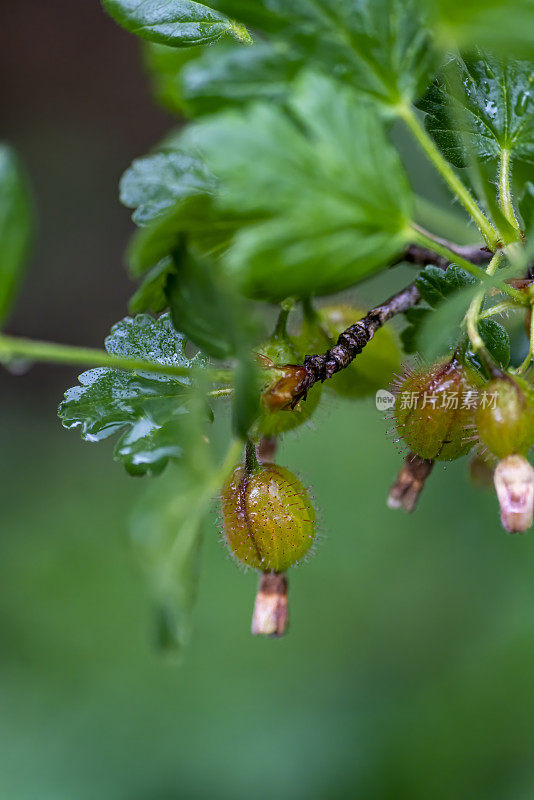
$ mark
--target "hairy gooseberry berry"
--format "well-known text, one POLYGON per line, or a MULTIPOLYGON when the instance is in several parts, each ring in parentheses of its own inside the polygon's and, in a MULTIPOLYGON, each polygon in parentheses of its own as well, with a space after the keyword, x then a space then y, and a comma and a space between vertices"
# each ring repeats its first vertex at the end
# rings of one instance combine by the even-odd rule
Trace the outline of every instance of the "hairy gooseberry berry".
POLYGON ((229 548, 242 564, 267 572, 283 572, 301 559, 308 552, 315 538, 316 528, 314 510, 307 491, 298 478, 285 468, 272 464, 262 464, 250 468, 243 466, 237 467, 223 489, 221 496, 224 533, 229 548))
POLYGON ((262 412, 257 423, 258 433, 263 436, 275 436, 298 427, 312 416, 320 400, 321 386, 317 384, 310 390, 306 399, 299 401, 294 408, 292 404, 296 389, 306 376, 306 369, 299 364, 300 356, 289 336, 276 336, 259 347, 258 354, 267 379, 261 395, 262 412))
POLYGON ((504 375, 491 379, 486 386, 483 400, 479 402, 476 414, 476 424, 479 437, 491 453, 501 459, 512 454, 525 454, 534 443, 534 393, 531 386, 521 378, 508 375, 504 375))
POLYGON ((467 453, 473 444, 474 417, 477 393, 480 380, 474 370, 453 359, 439 362, 429 367, 422 367, 409 373, 397 386, 394 416, 398 432, 413 453, 423 459, 440 460, 453 460, 467 453))

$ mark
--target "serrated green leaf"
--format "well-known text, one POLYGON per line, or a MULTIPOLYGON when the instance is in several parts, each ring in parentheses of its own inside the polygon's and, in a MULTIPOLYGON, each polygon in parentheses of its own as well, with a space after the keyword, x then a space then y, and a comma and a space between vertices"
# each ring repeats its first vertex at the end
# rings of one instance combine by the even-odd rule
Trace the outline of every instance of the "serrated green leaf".
POLYGON ((295 0, 290 5, 283 0, 275 0, 270 4, 289 23, 284 35, 301 48, 306 57, 337 76, 346 79, 359 90, 385 104, 413 101, 426 87, 433 64, 433 55, 430 43, 430 33, 424 24, 420 3, 416 0, 295 0))
POLYGON ((33 211, 30 193, 25 174, 17 156, 11 147, 0 143, 0 325, 4 321, 9 310, 20 281, 29 251, 33 234, 33 211))
POLYGON ((423 320, 417 339, 419 352, 429 359, 433 359, 456 346, 462 331, 461 325, 467 309, 475 294, 479 289, 478 284, 459 289, 449 295, 446 302, 441 303, 428 315, 423 320))
POLYGON ((224 214, 248 214, 264 221, 243 226, 233 240, 224 263, 247 294, 276 301, 291 295, 325 294, 343 289, 386 265, 407 243, 412 206, 411 190, 395 150, 389 144, 377 115, 354 92, 325 77, 309 74, 300 79, 289 100, 291 115, 272 105, 258 104, 245 112, 220 115, 190 128, 185 141, 199 148, 223 185, 216 205, 224 214))
POLYGON ((177 109, 196 114, 253 97, 282 98, 287 90, 287 83, 304 64, 344 81, 385 107, 412 101, 424 91, 431 76, 436 58, 431 45, 430 31, 425 25, 419 0, 295 0, 291 3, 281 0, 264 0, 264 2, 223 2, 212 4, 246 23, 275 34, 274 43, 260 42, 248 50, 207 53, 200 61, 192 60, 180 75, 182 64, 162 56, 150 61, 156 70, 158 92, 165 102, 177 109))
POLYGON ((499 159, 502 150, 509 150, 513 158, 532 162, 534 158, 534 97, 532 89, 534 78, 534 65, 530 62, 478 55, 450 60, 439 79, 431 88, 419 105, 427 114, 425 122, 427 129, 451 163, 460 167, 468 164, 468 150, 483 160, 499 159))
POLYGON ((437 306, 451 294, 461 288, 478 283, 476 279, 463 269, 454 264, 450 264, 446 271, 432 265, 428 266, 418 274, 415 282, 423 300, 433 307, 437 306))
POLYGON ((244 33, 224 15, 205 5, 189 0, 128 0, 102 0, 104 8, 116 22, 130 32, 144 39, 176 47, 189 47, 194 45, 209 44, 227 35, 242 39, 244 33))
MULTIPOLYGON (((188 427, 187 412, 195 397, 195 390, 188 378, 177 378, 147 373, 133 373, 110 368, 100 368, 88 371, 79 376, 80 385, 68 390, 59 409, 59 415, 66 429, 80 428, 83 440, 96 442, 123 431, 114 451, 115 459, 121 461, 132 474, 156 473, 162 470, 170 459, 180 459, 183 451, 182 443, 188 427)), ((107 352, 123 356, 145 359, 176 366, 202 367, 204 361, 198 355, 189 360, 184 354, 185 338, 173 328, 169 315, 165 314, 156 320, 146 315, 125 319, 115 325, 105 343, 107 352)))
POLYGON ((497 363, 504 368, 508 366, 510 359, 510 338, 508 333, 504 327, 493 319, 487 318, 479 321, 478 326, 478 330, 485 344, 488 351, 497 363))
POLYGON ((454 264, 450 264, 446 271, 432 265, 419 272, 415 282, 423 300, 432 308, 418 307, 410 309, 404 315, 409 324, 400 335, 406 353, 415 353, 421 349, 431 356, 435 356, 448 347, 453 345, 458 338, 458 328, 468 303, 479 286, 478 281, 463 269, 454 264))
POLYGON ((122 177, 120 184, 120 199, 125 206, 135 209, 132 220, 141 226, 148 224, 177 203, 193 196, 209 194, 215 192, 215 181, 201 161, 188 153, 180 152, 159 153, 136 159, 122 177))

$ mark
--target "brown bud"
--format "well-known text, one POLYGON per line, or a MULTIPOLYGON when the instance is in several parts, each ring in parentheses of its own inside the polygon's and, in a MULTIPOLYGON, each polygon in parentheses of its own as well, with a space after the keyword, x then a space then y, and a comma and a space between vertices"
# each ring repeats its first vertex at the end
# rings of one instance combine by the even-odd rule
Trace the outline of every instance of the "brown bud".
POLYGON ((414 511, 427 478, 432 470, 434 461, 421 458, 413 453, 409 453, 405 460, 405 463, 390 491, 387 502, 389 507, 393 509, 401 508, 408 512, 414 511))
POLYGON ((284 574, 272 573, 266 573, 261 576, 255 602, 252 623, 252 635, 267 635, 273 637, 279 637, 283 635, 288 625, 288 582, 284 574))
POLYGON ((498 462, 494 475, 494 482, 500 506, 502 526, 510 533, 523 533, 531 527, 533 521, 534 501, 534 470, 530 463, 521 455, 510 455, 498 462))
POLYGON ((276 378, 272 384, 266 388, 262 395, 262 402, 267 411, 273 412, 283 410, 290 409, 296 395, 302 383, 307 378, 307 372, 303 366, 293 365, 286 365, 282 367, 275 367, 273 364, 273 374, 276 378))

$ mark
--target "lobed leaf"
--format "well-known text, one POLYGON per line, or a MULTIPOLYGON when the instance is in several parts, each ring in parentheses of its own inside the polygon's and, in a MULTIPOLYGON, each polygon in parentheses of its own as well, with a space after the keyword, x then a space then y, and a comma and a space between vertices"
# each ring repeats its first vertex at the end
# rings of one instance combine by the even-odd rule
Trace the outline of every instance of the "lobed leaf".
POLYGON ((189 145, 198 148, 223 185, 215 206, 224 214, 247 216, 234 236, 224 263, 247 295, 275 301, 291 295, 325 294, 343 289, 387 264, 407 243, 412 206, 411 190, 395 150, 388 143, 380 120, 369 105, 362 102, 356 93, 323 76, 306 74, 288 100, 290 114, 273 105, 257 104, 242 113, 221 114, 189 129, 184 138, 189 145))
POLYGON ((434 57, 429 29, 425 25, 420 3, 416 0, 295 0, 290 4, 282 0, 274 0, 269 4, 288 22, 284 34, 300 50, 307 60, 325 69, 328 73, 347 80, 360 91, 385 104, 395 104, 399 102, 412 102, 425 88, 433 69, 434 57))
POLYGON ((532 62, 503 59, 478 53, 473 56, 467 56, 450 60, 440 77, 420 103, 420 107, 426 112, 426 127, 450 162, 457 167, 467 166, 469 150, 482 160, 498 159, 503 150, 508 150, 514 159, 522 159, 530 162, 534 161, 534 101, 532 91, 532 84, 534 80, 534 66, 532 62))
MULTIPOLYGON (((163 469, 169 460, 181 458, 183 451, 182 441, 187 434, 189 407, 195 396, 195 388, 187 377, 170 377, 148 373, 133 373, 111 368, 101 368, 88 371, 79 376, 80 385, 68 390, 59 409, 59 416, 67 429, 80 427, 83 440, 95 442, 123 432, 114 450, 114 458, 122 462, 131 474, 157 473, 163 469)), ((205 363, 199 356, 189 359, 184 355, 185 338, 173 328, 169 315, 165 314, 156 320, 146 315, 126 318, 115 325, 105 343, 107 352, 123 356, 145 359, 168 365, 200 367, 205 363)))
POLYGON ((438 355, 445 348, 452 345, 458 338, 458 328, 466 308, 478 286, 477 280, 463 269, 451 263, 445 271, 431 264, 419 273, 415 281, 422 298, 431 308, 419 307, 409 309, 404 315, 408 325, 400 335, 406 353, 415 353, 422 349, 432 356, 438 355))

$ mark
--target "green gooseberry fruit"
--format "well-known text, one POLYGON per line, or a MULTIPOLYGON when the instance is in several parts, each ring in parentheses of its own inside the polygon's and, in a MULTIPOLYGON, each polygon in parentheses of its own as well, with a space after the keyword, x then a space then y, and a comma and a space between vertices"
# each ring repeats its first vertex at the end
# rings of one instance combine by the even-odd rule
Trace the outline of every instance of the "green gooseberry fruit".
POLYGON ((296 563, 308 552, 314 540, 316 532, 315 513, 308 493, 298 478, 285 468, 272 464, 262 464, 249 470, 243 466, 237 467, 222 490, 221 497, 224 532, 228 546, 239 561, 248 566, 267 572, 283 572, 296 563))
MULTIPOLYGON (((328 380, 328 387, 340 396, 355 398, 360 398, 374 394, 379 389, 388 386, 394 373, 398 370, 400 363, 400 351, 395 333, 389 328, 385 327, 378 330, 372 339, 350 365, 328 380)), ((301 334, 297 341, 302 355, 325 352, 335 344, 340 334, 358 320, 365 316, 365 311, 354 306, 346 304, 324 306, 317 310, 315 318, 305 318, 301 334)))
POLYGON ((476 372, 453 359, 441 361, 429 367, 422 367, 409 373, 397 386, 394 417, 398 432, 411 451, 422 458, 433 460, 453 460, 466 454, 473 445, 474 421, 477 394, 481 381, 476 372))
POLYGON ((501 459, 513 454, 525 455, 534 443, 534 390, 523 378, 502 375, 504 376, 491 379, 487 384, 483 395, 479 400, 476 416, 476 424, 479 437, 491 453, 501 459))
POLYGON ((309 391, 306 400, 301 400, 295 407, 291 408, 293 392, 306 375, 306 371, 299 363, 301 359, 293 340, 287 335, 278 335, 267 341, 258 348, 258 353, 266 375, 266 381, 263 387, 261 398, 262 411, 257 423, 257 431, 262 436, 276 436, 293 429, 307 421, 312 415, 319 404, 322 387, 317 384, 309 391))

